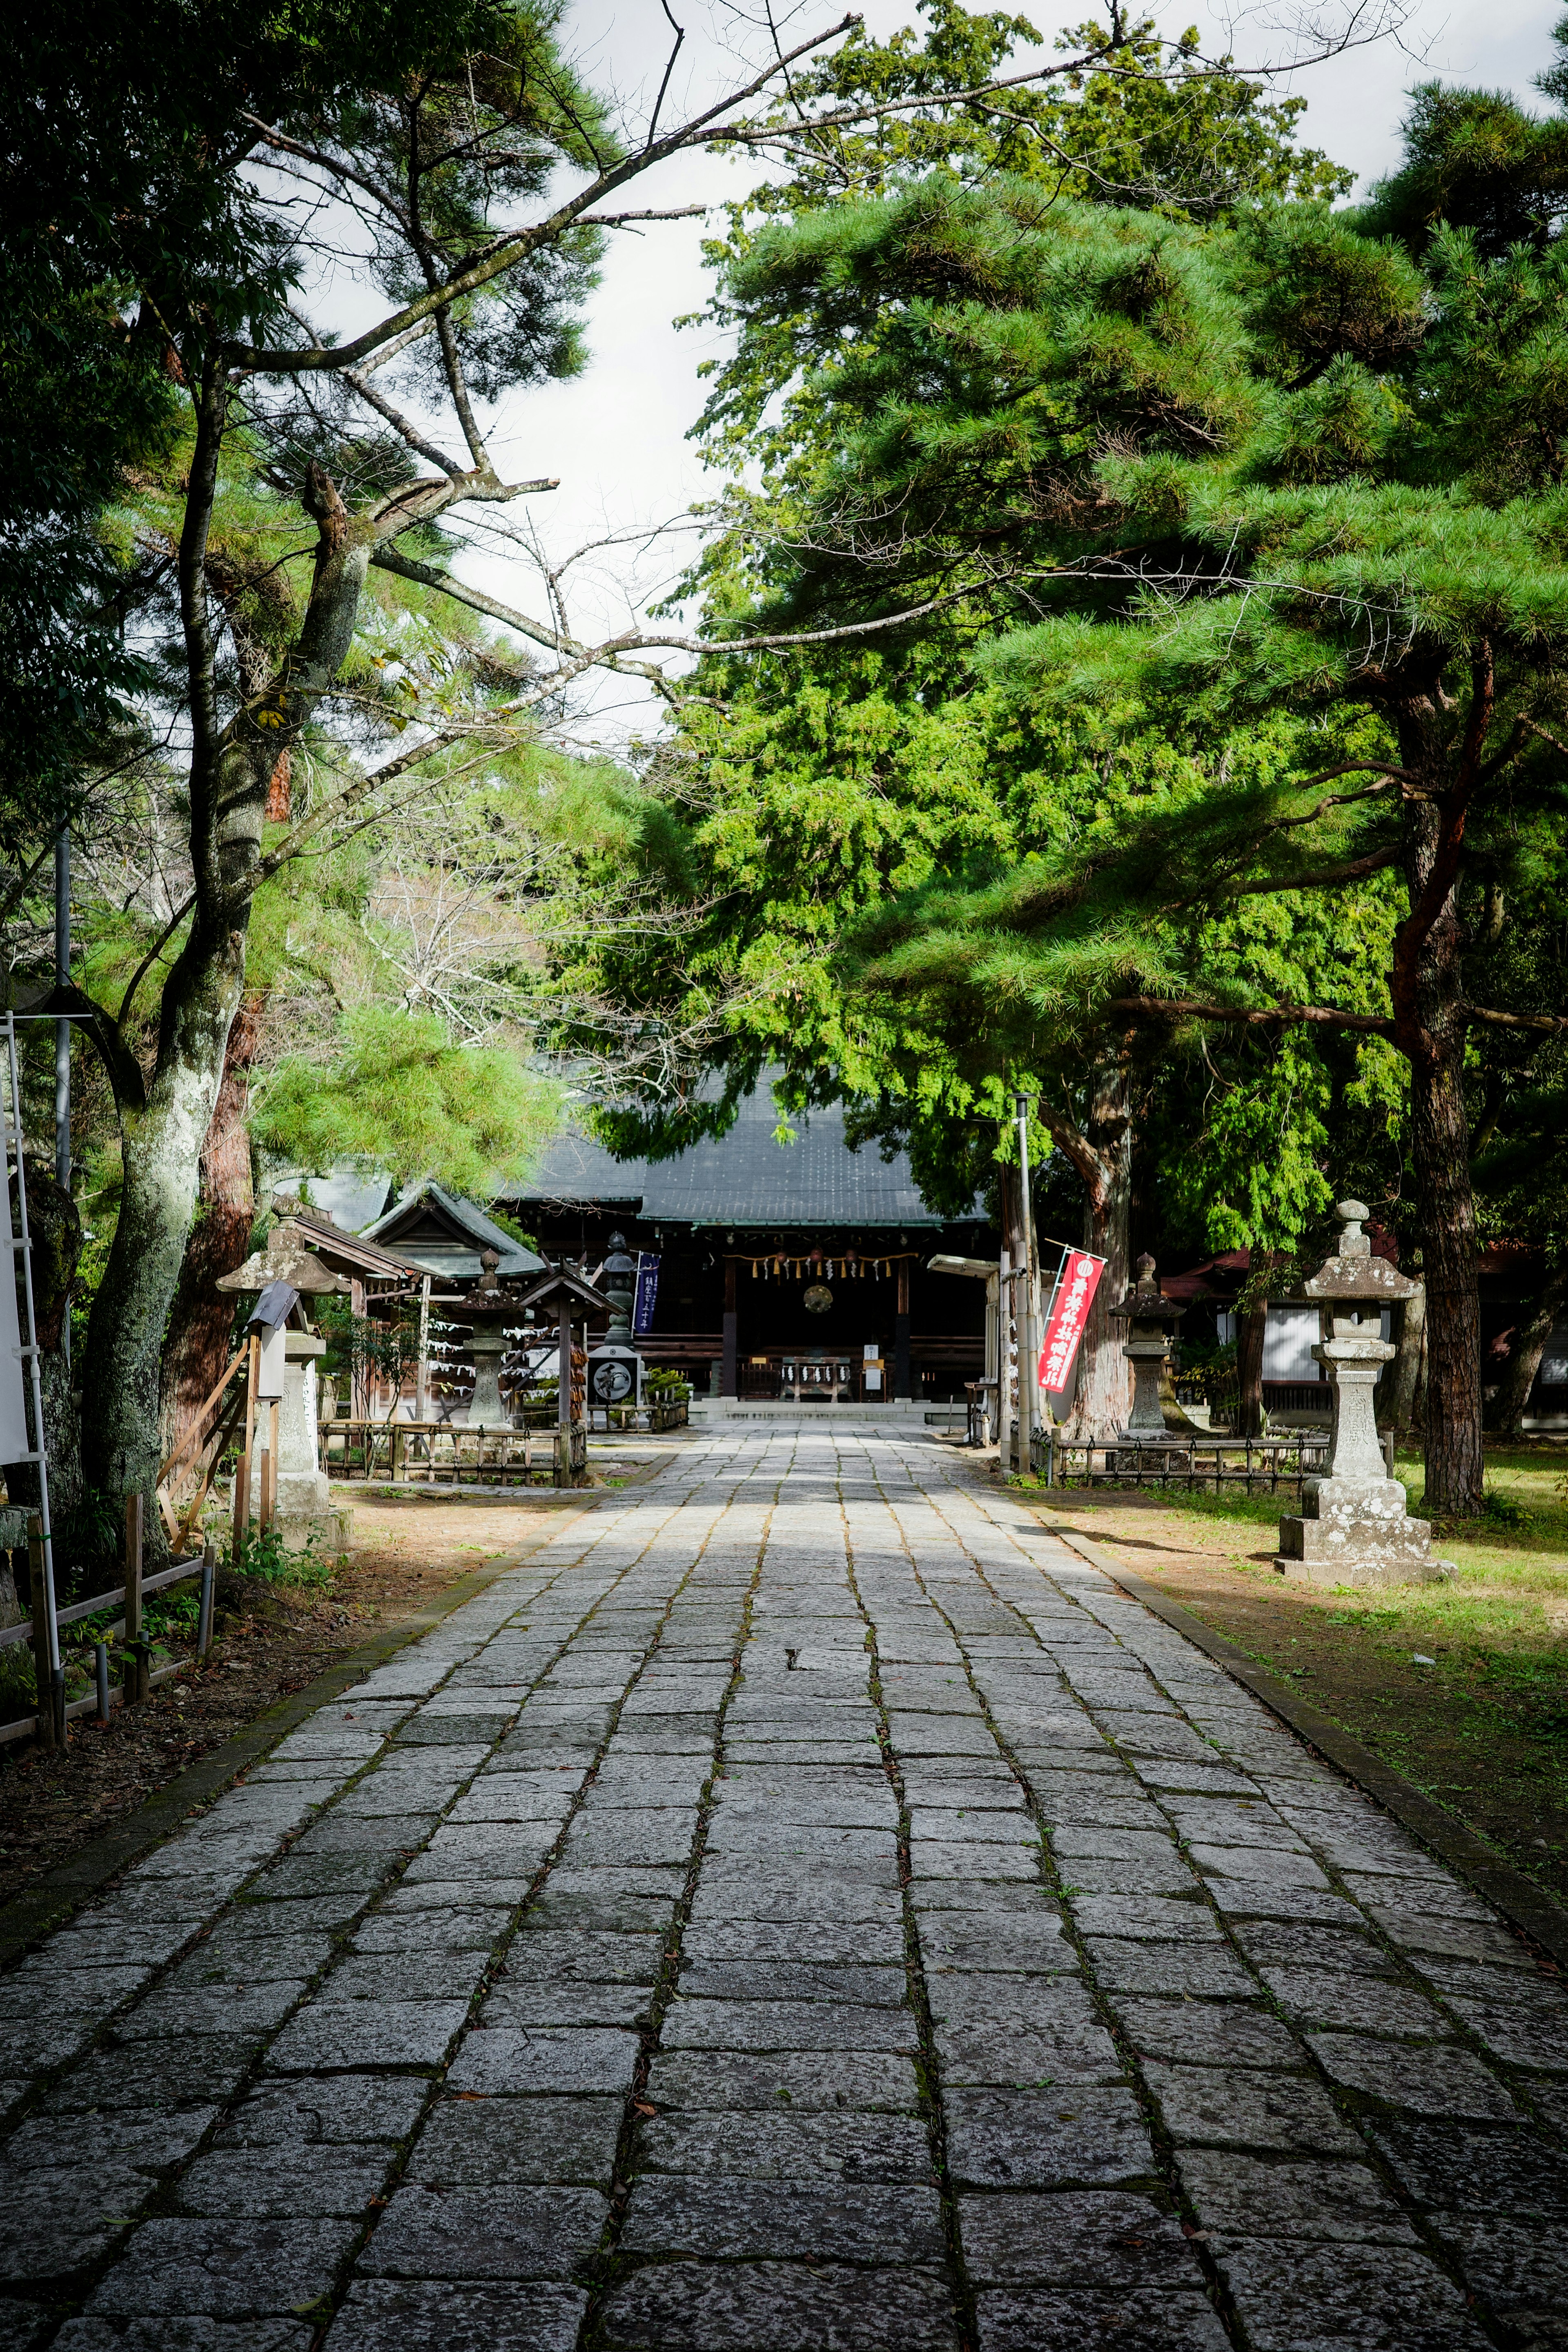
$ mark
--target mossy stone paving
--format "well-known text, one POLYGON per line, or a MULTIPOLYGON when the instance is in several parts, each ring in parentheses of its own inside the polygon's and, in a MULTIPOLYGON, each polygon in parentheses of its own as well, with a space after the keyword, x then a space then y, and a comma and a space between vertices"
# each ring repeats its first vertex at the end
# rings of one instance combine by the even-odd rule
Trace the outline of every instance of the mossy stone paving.
POLYGON ((0 2151, 0 2352, 1195 2352, 1560 2346, 1568 2293, 1568 1996, 1488 1906, 1209 1659, 934 1443, 845 1426, 700 1433, 652 1480, 580 1517, 328 1706, 7 1975, 0 2022, 6 2140, 0 2151))

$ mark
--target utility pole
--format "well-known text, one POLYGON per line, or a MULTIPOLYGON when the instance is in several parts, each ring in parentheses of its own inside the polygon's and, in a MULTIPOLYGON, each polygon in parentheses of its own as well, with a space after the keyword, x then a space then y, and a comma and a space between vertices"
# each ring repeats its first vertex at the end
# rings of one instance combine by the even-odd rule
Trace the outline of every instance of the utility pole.
POLYGON ((1018 1275, 1016 1308, 1018 1400, 1016 1464, 1020 1475, 1032 1470, 1032 1437, 1037 1413, 1037 1356, 1035 1343, 1034 1294, 1036 1276, 1036 1252, 1031 1211, 1027 1129, 1030 1097, 1019 1091, 1015 1097, 1019 1154, 1021 1215, 1024 1248, 1022 1267, 1018 1275))
MULTIPOLYGON (((70 1100, 71 1024, 68 1016, 59 1015, 55 1024, 56 1072, 55 1102, 57 1181, 68 1194, 71 1171, 70 1100)), ((61 824, 57 835, 55 862, 56 877, 55 938, 56 983, 62 990, 70 984, 70 839, 68 824, 61 824)), ((62 1323, 61 1346, 67 1366, 70 1360, 70 1313, 68 1302, 62 1323)))

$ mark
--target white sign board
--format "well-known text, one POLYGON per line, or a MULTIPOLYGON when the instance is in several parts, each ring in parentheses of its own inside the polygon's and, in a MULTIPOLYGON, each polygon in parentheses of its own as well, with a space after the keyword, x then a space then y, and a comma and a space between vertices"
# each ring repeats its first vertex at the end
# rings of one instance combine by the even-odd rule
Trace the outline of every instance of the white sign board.
POLYGON ((22 1351, 16 1274, 20 1255, 14 1246, 9 1181, 4 1183, 5 1198, 3 1260, 0 1264, 0 1463, 18 1462, 32 1450, 27 1423, 25 1397, 26 1374, 22 1351))

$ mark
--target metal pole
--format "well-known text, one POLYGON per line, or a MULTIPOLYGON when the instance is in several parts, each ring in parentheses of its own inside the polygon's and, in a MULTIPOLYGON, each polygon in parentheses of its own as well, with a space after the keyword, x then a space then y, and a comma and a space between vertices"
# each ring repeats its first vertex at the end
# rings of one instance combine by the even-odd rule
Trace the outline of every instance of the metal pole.
POLYGON ((110 1720, 110 1708, 108 1651, 107 1643, 100 1641, 95 1644, 95 1660, 98 1719, 100 1725, 107 1726, 110 1720))
POLYGON ((201 1576, 197 1643, 198 1655, 205 1659, 211 1647, 216 1553, 216 1547, 209 1541, 204 1548, 201 1576))
MULTIPOLYGON (((8 1084, 7 1144, 13 1137, 16 1148, 20 1259, 24 1273, 26 1338, 22 1352, 28 1365, 32 1422, 39 1481, 39 1535, 43 1569, 43 1595, 47 1658, 60 1741, 64 1741, 64 1679, 58 1642, 46 1439, 37 1335, 24 1158, 21 1107, 14 1013, 8 1010, 5 1015, 8 1084)), ((39 1597, 35 1591, 31 1604, 36 1614, 39 1597)), ((38 1692, 40 1709, 45 1694, 38 1692)))
POLYGON ((1020 1203, 1025 1251, 1017 1318, 1019 1402, 1017 1454, 1020 1473, 1032 1472, 1032 1435, 1037 1416, 1037 1365, 1033 1341, 1033 1294, 1037 1255, 1032 1227, 1027 1135, 1029 1096, 1021 1092, 1016 1095, 1020 1175, 1020 1203))
POLYGON ((1010 1252, 1005 1241, 999 1251, 997 1378, 997 1440, 999 1470, 1005 1475, 1008 1467, 1009 1447, 1012 1419, 1009 1384, 1008 1336, 1014 1304, 1010 1283, 1010 1252))
MULTIPOLYGON (((68 1193, 71 1171, 71 1033, 69 1018, 62 1016, 56 1021, 56 1172, 58 1183, 68 1193)), ((60 989, 69 986, 70 931, 70 839, 68 824, 60 826, 56 844, 56 980, 60 989)), ((63 1314, 60 1348, 67 1367, 71 1359, 71 1319, 68 1299, 63 1314)))

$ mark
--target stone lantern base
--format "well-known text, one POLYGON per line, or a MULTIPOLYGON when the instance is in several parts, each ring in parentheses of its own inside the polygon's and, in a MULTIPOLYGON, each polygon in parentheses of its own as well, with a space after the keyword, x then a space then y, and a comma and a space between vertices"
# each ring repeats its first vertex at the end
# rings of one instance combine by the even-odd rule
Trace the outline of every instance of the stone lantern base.
POLYGON ((1323 1476, 1304 1481, 1301 1515, 1280 1517, 1279 1553, 1273 1565, 1281 1572, 1329 1586, 1378 1587, 1440 1580, 1446 1565, 1431 1557, 1431 1523, 1406 1517, 1406 1492, 1398 1480, 1323 1476))

